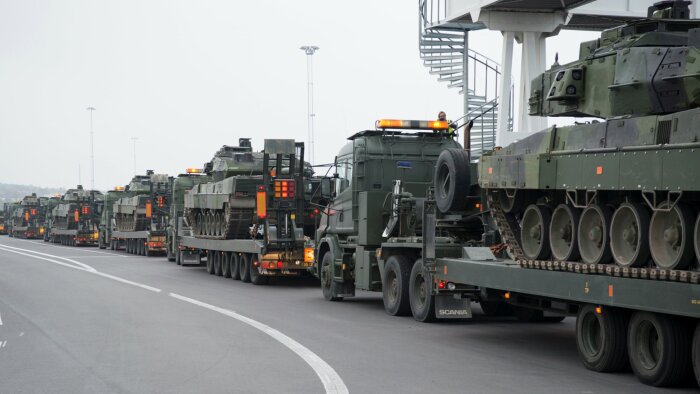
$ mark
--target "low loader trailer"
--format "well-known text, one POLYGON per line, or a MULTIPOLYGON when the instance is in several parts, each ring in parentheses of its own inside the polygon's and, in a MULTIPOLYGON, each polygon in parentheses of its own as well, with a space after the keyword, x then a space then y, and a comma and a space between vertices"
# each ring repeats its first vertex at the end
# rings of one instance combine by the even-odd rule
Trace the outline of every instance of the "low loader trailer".
POLYGON ((110 249, 115 250, 123 250, 131 254, 146 256, 162 255, 166 253, 166 230, 154 231, 142 230, 144 231, 113 231, 111 234, 110 249))
POLYGON ((54 243, 58 243, 65 246, 96 246, 98 242, 98 237, 99 233, 95 230, 89 229, 82 230, 74 229, 65 229, 51 228, 49 235, 49 240, 54 243))

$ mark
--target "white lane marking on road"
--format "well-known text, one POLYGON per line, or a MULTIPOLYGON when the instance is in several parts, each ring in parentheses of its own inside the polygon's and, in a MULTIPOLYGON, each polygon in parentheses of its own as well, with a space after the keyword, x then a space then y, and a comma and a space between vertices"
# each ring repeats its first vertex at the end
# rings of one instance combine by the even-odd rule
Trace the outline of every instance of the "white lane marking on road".
POLYGON ((93 274, 114 280, 123 283, 142 288, 143 289, 158 293, 161 292, 161 289, 150 286, 136 282, 112 275, 97 271, 93 272, 93 274))
POLYGON ((44 253, 28 249, 19 248, 2 244, 0 244, 0 247, 12 249, 36 254, 43 256, 47 256, 49 257, 56 258, 70 262, 79 266, 89 271, 96 271, 94 268, 86 264, 73 260, 69 258, 44 253))
POLYGON ((19 337, 20 337, 24 336, 24 332, 20 332, 19 337))
POLYGON ((1 316, 0 317, 0 326, 4 325, 3 324, 1 316))
POLYGON ((8 341, 0 341, 0 348, 4 348, 6 346, 7 342, 8 341))
MULTIPOLYGON (((120 254, 107 252, 85 249, 77 249, 76 251, 95 253, 107 255, 113 257, 126 258, 130 257, 120 254)), ((46 243, 43 241, 25 241, 48 247, 51 247, 58 248, 66 250, 66 248, 76 248, 74 247, 64 246, 49 244, 51 243, 46 243)))
POLYGON ((279 331, 267 325, 232 311, 209 304, 187 297, 173 293, 169 293, 169 296, 222 314, 233 318, 257 329, 268 335, 282 344, 291 350, 304 360, 316 373, 320 379, 325 389, 326 393, 349 393, 348 389, 342 379, 334 369, 316 354, 298 342, 279 331))
POLYGON ((9 247, 3 244, 0 244, 0 249, 9 252, 47 261, 71 268, 87 272, 110 279, 126 284, 134 286, 157 293, 161 292, 161 289, 125 279, 120 277, 97 271, 96 269, 88 265, 67 258, 19 248, 9 247), (36 254, 48 256, 72 262, 79 265, 79 266, 70 265, 63 262, 48 258, 35 255, 36 254), (11 249, 16 249, 29 252, 31 253, 25 253, 11 249))

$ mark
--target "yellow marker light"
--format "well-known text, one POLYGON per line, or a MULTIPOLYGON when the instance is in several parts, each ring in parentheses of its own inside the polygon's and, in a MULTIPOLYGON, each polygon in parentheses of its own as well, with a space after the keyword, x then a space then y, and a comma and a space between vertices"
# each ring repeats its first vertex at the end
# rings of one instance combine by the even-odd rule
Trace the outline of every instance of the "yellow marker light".
POLYGON ((0 231, 2 231, 6 228, 5 227, 4 225, 0 225, 0 231))
POLYGON ((150 200, 146 202, 145 210, 146 208, 145 214, 146 218, 151 218, 152 216, 152 204, 150 200))
POLYGON ((79 221, 79 210, 76 209, 74 212, 74 221, 77 222, 79 221))
POLYGON ((450 127, 447 121, 441 121, 437 120, 433 121, 411 120, 385 119, 376 120, 375 127, 378 129, 405 129, 428 130, 446 130, 450 127))
POLYGON ((257 214, 258 218, 262 219, 266 217, 266 195, 265 191, 264 186, 259 186, 258 189, 256 196, 257 214))
POLYGON ((125 190, 124 186, 115 186, 114 189, 114 191, 123 191, 125 190))
POLYGON ((40 227, 39 230, 39 234, 43 235, 45 232, 45 231, 44 227, 40 227))
POLYGON ((310 247, 306 247, 305 249, 304 247, 304 262, 307 263, 313 263, 314 259, 314 248, 310 247))
POLYGON ((191 174, 199 174, 203 172, 203 170, 199 168, 195 168, 191 167, 186 169, 186 173, 191 174))
POLYGON ((92 238, 96 240, 97 238, 98 240, 99 233, 97 232, 95 232, 92 234, 92 238))
POLYGON ((602 314, 602 308, 600 306, 596 306, 595 309, 596 314, 602 314))
POLYGON ((511 297, 511 296, 510 292, 506 292, 504 295, 505 300, 506 299, 510 299, 511 297))

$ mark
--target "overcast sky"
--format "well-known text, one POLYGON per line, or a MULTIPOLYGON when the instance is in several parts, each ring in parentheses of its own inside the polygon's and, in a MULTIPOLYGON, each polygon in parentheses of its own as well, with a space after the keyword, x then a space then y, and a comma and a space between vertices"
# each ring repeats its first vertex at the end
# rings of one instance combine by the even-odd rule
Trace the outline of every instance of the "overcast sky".
MULTIPOLYGON (((313 44, 321 48, 314 57, 316 112, 316 163, 329 162, 351 133, 374 127, 374 120, 383 117, 418 119, 434 118, 444 108, 451 119, 460 116, 461 98, 456 91, 437 81, 420 62, 417 41, 417 0, 351 1, 200 1, 146 0, 134 1, 66 0, 58 1, 0 0, 0 182, 71 188, 77 183, 80 165, 83 185, 90 186, 90 143, 88 106, 94 106, 95 186, 103 190, 128 183, 133 173, 132 137, 136 137, 137 171, 153 170, 174 175, 191 166, 202 166, 222 144, 236 144, 239 137, 252 137, 255 150, 262 149, 263 138, 307 139, 306 58, 299 46, 313 44)), ((564 32, 548 41, 547 64, 551 64, 557 51, 562 63, 576 59, 579 41, 595 38, 596 33, 564 32)), ((501 33, 480 31, 472 33, 470 47, 494 59, 500 59, 501 33)))

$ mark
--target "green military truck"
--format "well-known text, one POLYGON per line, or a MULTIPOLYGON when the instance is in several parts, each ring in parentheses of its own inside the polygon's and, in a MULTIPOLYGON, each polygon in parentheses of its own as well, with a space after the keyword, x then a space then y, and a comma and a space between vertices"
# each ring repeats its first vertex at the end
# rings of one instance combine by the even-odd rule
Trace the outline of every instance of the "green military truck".
POLYGON ((202 169, 196 168, 187 168, 186 172, 174 178, 171 185, 172 197, 170 208, 170 214, 166 241, 167 255, 168 261, 175 262, 179 265, 190 263, 200 264, 201 259, 200 250, 183 246, 180 241, 183 236, 192 236, 191 230, 186 224, 186 220, 184 214, 184 206, 185 194, 191 190, 194 186, 211 181, 211 177, 204 174, 202 169))
POLYGON ((170 213, 171 193, 170 187, 172 179, 166 174, 156 174, 149 169, 145 175, 136 175, 124 190, 125 194, 114 202, 112 212, 115 227, 110 233, 107 241, 111 249, 124 249, 127 253, 145 256, 149 256, 166 253, 166 232, 170 213))
POLYGON ((304 161, 304 145, 288 139, 265 140, 264 151, 253 152, 249 139, 241 139, 237 147, 223 146, 205 167, 205 171, 212 181, 196 185, 184 195, 185 221, 179 241, 178 251, 181 263, 187 263, 187 256, 194 257, 194 264, 200 263, 200 256, 206 256, 207 273, 261 285, 267 284, 270 277, 299 276, 308 272, 313 263, 313 246, 308 237, 304 233, 305 194, 300 185, 304 185, 309 166, 304 161))
POLYGON ((11 219, 12 221, 11 235, 16 238, 35 239, 42 238, 46 230, 44 226, 46 211, 46 207, 41 204, 40 199, 34 192, 32 194, 23 198, 13 210, 11 219))
POLYGON ((104 204, 103 195, 99 190, 85 190, 81 184, 74 189, 69 189, 51 209, 49 214, 51 218, 48 238, 50 242, 57 243, 67 246, 94 246, 98 244, 99 225, 104 204))
POLYGON ((107 191, 104 195, 104 203, 99 228, 98 243, 99 249, 105 249, 109 246, 113 251, 118 246, 116 242, 111 242, 113 232, 116 231, 116 221, 114 217, 114 203, 126 195, 125 188, 124 186, 117 186, 112 190, 107 191))

